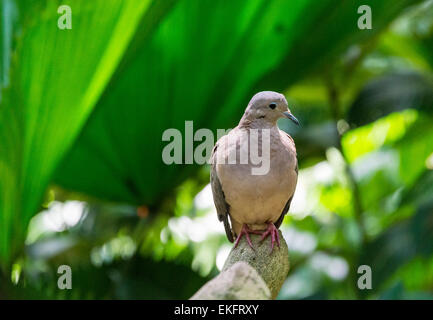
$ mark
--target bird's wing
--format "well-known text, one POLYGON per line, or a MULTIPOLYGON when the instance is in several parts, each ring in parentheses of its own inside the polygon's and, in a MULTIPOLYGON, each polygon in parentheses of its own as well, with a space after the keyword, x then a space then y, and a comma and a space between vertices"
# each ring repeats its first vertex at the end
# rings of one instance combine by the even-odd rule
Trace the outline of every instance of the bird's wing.
POLYGON ((229 222, 229 211, 230 207, 228 203, 226 202, 222 186, 218 177, 216 169, 216 163, 217 156, 216 154, 218 146, 218 141, 213 149, 212 154, 211 171, 210 178, 213 197, 218 216, 219 221, 223 222, 226 234, 229 241, 232 242, 234 241, 232 229, 229 222))
MULTIPOLYGON (((280 216, 276 222, 274 224, 276 228, 278 228, 280 227, 285 216, 289 210, 290 208, 291 203, 293 198, 293 193, 288 200, 280 216)), ((298 174, 298 165, 296 165, 295 172, 296 170, 296 174, 298 174)))
MULTIPOLYGON (((289 198, 284 208, 283 209, 281 214, 277 221, 274 224, 276 228, 279 228, 280 227, 285 216, 289 210, 293 198, 294 192, 289 198)), ((280 131, 283 135, 289 139, 290 147, 296 153, 295 145, 292 137, 284 131, 280 130, 280 131)), ((298 163, 296 159, 296 164, 295 169, 294 169, 296 173, 296 178, 298 175, 298 163)), ((296 180, 295 184, 295 186, 297 182, 296 180)))

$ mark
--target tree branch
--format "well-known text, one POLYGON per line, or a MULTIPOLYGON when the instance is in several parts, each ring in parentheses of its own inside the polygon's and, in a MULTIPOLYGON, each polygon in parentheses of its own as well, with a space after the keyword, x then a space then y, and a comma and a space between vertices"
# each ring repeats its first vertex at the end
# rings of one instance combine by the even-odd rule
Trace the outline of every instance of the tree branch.
POLYGON ((197 293, 193 295, 192 300, 201 300, 216 299, 220 300, 237 299, 275 299, 277 296, 287 276, 289 269, 289 263, 288 248, 280 230, 279 230, 280 238, 280 249, 276 245, 271 254, 270 243, 270 237, 260 244, 260 235, 250 235, 255 250, 251 249, 245 239, 242 239, 237 248, 233 248, 228 257, 221 273, 216 277, 205 284, 197 293))

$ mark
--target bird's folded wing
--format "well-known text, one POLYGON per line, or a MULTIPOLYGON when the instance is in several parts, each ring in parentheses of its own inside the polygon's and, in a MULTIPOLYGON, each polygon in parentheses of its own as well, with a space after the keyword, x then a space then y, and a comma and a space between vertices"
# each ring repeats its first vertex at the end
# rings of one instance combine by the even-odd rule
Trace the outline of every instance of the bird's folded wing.
MULTIPOLYGON (((293 193, 289 198, 284 208, 283 209, 281 214, 279 218, 274 224, 276 228, 279 228, 280 227, 285 216, 288 212, 290 208, 293 197, 293 193)), ((296 152, 294 141, 292 137, 284 131, 280 130, 284 137, 289 140, 289 145, 291 145, 293 146, 293 150, 296 152)), ((298 175, 298 163, 296 160, 296 165, 295 169, 294 169, 296 173, 296 178, 298 175)), ((297 183, 297 178, 295 182, 295 186, 297 183)))
POLYGON ((291 202, 293 198, 293 196, 291 196, 289 200, 287 202, 280 216, 276 222, 274 224, 277 229, 280 227, 285 216, 289 210, 290 208, 291 202))
POLYGON ((232 230, 229 221, 229 210, 230 208, 228 204, 225 199, 224 193, 222 189, 222 186, 218 177, 216 169, 217 159, 217 154, 218 142, 214 148, 212 153, 211 170, 210 178, 213 197, 218 216, 219 221, 223 222, 226 234, 229 241, 234 242, 232 230))

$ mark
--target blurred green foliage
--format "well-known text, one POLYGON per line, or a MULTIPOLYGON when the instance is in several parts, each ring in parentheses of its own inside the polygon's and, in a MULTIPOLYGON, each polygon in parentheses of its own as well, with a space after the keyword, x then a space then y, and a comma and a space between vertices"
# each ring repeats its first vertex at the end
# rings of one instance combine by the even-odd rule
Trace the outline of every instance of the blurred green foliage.
POLYGON ((364 1, 263 0, 249 1, 119 1, 50 0, 42 1, 0 0, 0 58, 0 298, 109 299, 188 299, 204 282, 217 274, 230 248, 215 215, 208 186, 208 166, 163 164, 161 133, 168 128, 183 129, 185 120, 194 120, 194 128, 229 128, 235 126, 252 94, 263 89, 286 93, 291 109, 303 125, 297 129, 282 121, 279 126, 295 137, 301 173, 291 211, 281 227, 290 249, 291 270, 278 298, 355 299, 432 299, 433 291, 433 1, 398 0, 364 1), (58 265, 70 265, 73 271, 73 289, 64 291, 57 289, 58 265), (73 16, 73 30, 57 29, 58 5, 70 4, 73 16), (363 3, 372 7, 373 30, 359 30, 357 8, 363 3), (358 267, 364 264, 372 267, 373 289, 358 290, 358 267))

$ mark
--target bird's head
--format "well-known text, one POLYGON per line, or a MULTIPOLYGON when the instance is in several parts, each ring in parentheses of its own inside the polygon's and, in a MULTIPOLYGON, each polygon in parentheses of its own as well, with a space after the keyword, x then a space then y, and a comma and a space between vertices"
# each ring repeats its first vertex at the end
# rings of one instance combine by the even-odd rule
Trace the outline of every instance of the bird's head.
POLYGON ((274 126, 279 118, 287 118, 294 122, 295 124, 299 125, 299 121, 292 114, 288 106, 287 100, 284 95, 276 92, 270 91, 263 91, 254 95, 250 101, 245 111, 244 115, 242 119, 251 122, 259 122, 268 123, 274 126))

